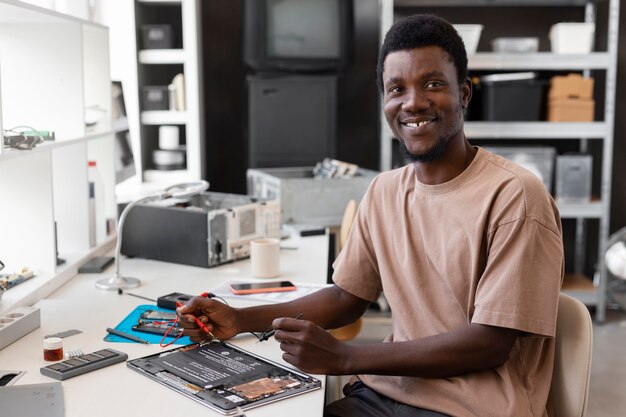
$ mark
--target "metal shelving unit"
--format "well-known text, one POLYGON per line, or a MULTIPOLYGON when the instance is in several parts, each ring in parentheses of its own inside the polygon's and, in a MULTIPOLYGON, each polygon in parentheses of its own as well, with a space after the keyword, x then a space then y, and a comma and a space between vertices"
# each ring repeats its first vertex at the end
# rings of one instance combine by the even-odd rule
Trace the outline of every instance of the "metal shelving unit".
MULTIPOLYGON (((587 150, 589 140, 602 142, 602 166, 599 201, 579 204, 558 204, 562 218, 576 218, 576 246, 575 273, 567 274, 563 291, 578 298, 588 305, 596 307, 596 319, 604 322, 608 279, 603 263, 603 256, 609 233, 610 196, 613 153, 613 138, 615 103, 618 30, 619 16, 619 0, 435 0, 380 0, 381 14, 381 40, 393 22, 395 8, 444 7, 476 8, 476 13, 484 13, 487 8, 494 6, 537 7, 553 6, 584 7, 585 21, 595 21, 596 5, 600 1, 608 5, 607 27, 596 27, 596 34, 606 30, 607 37, 607 50, 583 55, 565 55, 543 52, 528 54, 507 54, 480 52, 468 56, 470 71, 498 70, 519 71, 530 70, 553 71, 578 71, 587 76, 591 70, 605 71, 604 121, 586 123, 518 122, 486 122, 478 121, 466 122, 465 131, 468 137, 510 142, 517 140, 557 140, 561 139, 578 140, 581 152, 587 150), (596 219, 599 223, 599 252, 596 273, 593 282, 581 275, 582 263, 578 258, 584 259, 582 248, 585 244, 585 222, 589 219, 596 219)), ((392 166, 392 135, 381 112, 380 170, 389 170, 392 166)))

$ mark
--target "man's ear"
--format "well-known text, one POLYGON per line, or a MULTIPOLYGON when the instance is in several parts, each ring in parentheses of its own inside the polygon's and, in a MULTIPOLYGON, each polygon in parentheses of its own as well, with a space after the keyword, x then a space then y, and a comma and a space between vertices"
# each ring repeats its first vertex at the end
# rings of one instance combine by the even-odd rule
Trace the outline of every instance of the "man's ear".
POLYGON ((471 78, 466 78, 461 86, 461 100, 463 109, 466 110, 468 106, 472 96, 472 83, 470 79, 471 78))

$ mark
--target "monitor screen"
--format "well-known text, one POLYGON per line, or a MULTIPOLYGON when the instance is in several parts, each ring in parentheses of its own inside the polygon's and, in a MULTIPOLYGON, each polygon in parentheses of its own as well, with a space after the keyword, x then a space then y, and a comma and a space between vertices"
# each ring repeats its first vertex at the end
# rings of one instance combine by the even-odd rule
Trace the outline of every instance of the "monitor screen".
POLYGON ((340 8, 340 2, 336 0, 267 0, 267 51, 269 57, 308 58, 337 58, 341 57, 340 8))
POLYGON ((353 27, 353 13, 352 0, 244 0, 243 43, 244 60, 251 70, 258 72, 328 73, 341 71, 345 69, 349 62, 353 27))

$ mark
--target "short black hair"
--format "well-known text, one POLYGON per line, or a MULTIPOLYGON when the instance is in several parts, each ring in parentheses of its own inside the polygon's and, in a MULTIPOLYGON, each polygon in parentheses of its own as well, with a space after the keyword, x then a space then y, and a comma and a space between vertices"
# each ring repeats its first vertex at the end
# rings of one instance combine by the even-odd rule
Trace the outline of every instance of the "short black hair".
POLYGON ((410 50, 418 47, 433 46, 438 46, 448 53, 457 70, 458 81, 461 85, 468 76, 467 68, 468 64, 467 55, 464 44, 458 33, 449 22, 437 16, 428 14, 417 14, 402 19, 393 24, 386 35, 378 56, 377 73, 377 81, 379 88, 383 92, 383 82, 382 77, 385 59, 389 53, 401 50, 410 50))

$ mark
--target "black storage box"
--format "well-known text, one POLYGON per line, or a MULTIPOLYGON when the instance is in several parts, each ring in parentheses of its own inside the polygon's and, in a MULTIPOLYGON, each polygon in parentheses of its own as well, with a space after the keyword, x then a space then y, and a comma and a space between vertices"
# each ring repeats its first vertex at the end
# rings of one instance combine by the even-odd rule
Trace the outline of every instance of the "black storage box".
POLYGON ((169 110, 169 91, 167 86, 142 86, 142 92, 143 110, 169 110))
POLYGON ((169 49, 173 48, 174 41, 173 36, 173 29, 171 25, 163 24, 150 24, 141 26, 142 36, 142 43, 143 49, 169 49))
POLYGON ((519 74, 498 74, 481 77, 483 113, 484 120, 493 121, 539 121, 543 119, 545 100, 545 92, 548 81, 535 78, 535 73, 521 73, 519 74))

